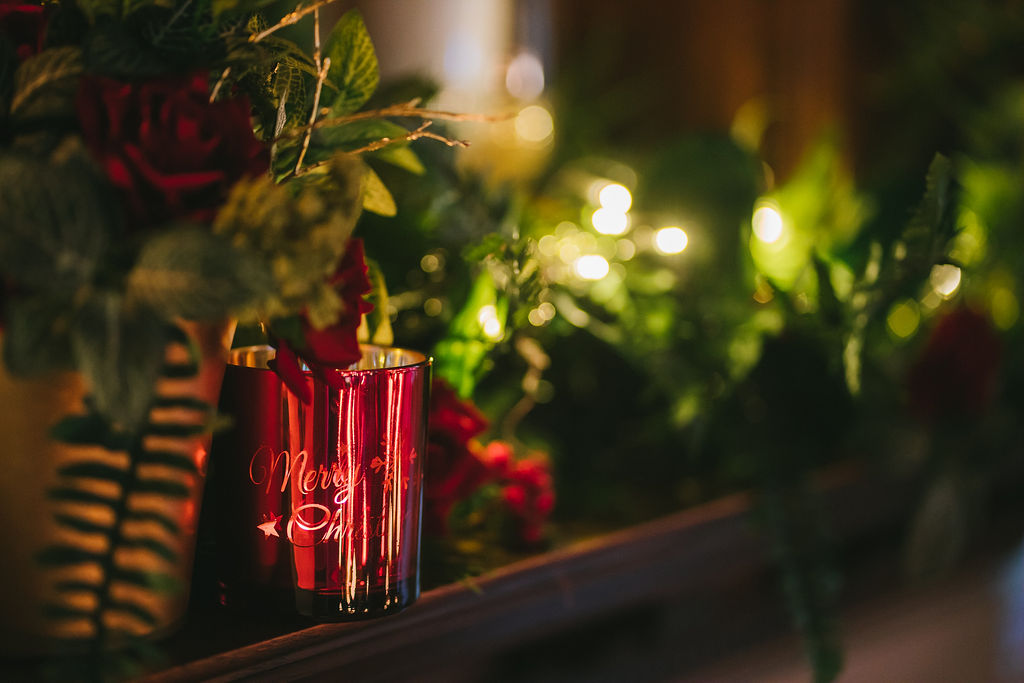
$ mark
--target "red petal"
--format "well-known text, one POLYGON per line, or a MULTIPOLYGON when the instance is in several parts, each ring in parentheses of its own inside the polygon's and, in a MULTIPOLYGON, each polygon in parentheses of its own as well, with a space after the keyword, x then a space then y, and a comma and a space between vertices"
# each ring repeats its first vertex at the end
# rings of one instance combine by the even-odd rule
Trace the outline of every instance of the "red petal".
POLYGON ((281 379, 290 391, 305 404, 311 403, 312 397, 312 392, 305 374, 302 370, 297 357, 288 344, 281 339, 274 340, 277 349, 276 358, 269 363, 270 366, 281 379))

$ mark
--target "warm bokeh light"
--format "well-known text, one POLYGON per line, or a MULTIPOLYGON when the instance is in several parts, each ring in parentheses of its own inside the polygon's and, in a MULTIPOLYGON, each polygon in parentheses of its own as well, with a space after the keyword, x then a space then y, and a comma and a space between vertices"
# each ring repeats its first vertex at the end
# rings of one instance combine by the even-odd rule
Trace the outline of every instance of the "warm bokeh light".
POLYGON ((589 254, 578 257, 575 262, 574 267, 576 272, 579 277, 589 280, 599 280, 603 278, 608 274, 610 267, 608 261, 600 255, 593 254, 589 254))
POLYGON ((423 256, 420 263, 421 269, 425 272, 429 273, 436 272, 441 266, 441 261, 436 254, 428 254, 423 256))
POLYGON ((599 191, 598 198, 601 207, 620 213, 626 213, 630 208, 632 204, 632 197, 630 192, 625 186, 615 183, 611 183, 606 185, 599 191))
POLYGON ((628 217, 625 213, 608 208, 604 207, 595 210, 592 216, 592 222, 596 231, 602 234, 609 235, 621 235, 628 229, 629 221, 628 217))
POLYGON ((554 305, 549 302, 543 302, 536 308, 532 309, 528 315, 528 319, 531 324, 535 326, 543 326, 555 317, 556 311, 554 305))
POLYGON ((962 276, 961 269, 951 264, 940 264, 933 267, 929 277, 929 281, 936 293, 944 299, 948 299, 952 297, 960 287, 962 276))
POLYGON ((637 247, 633 241, 629 239, 621 239, 616 242, 616 249, 615 256, 622 261, 627 261, 631 259, 636 255, 637 247))
POLYGON ((682 228, 674 226, 670 226, 659 229, 654 236, 654 245, 656 250, 664 254, 676 254, 685 250, 688 244, 688 237, 686 233, 682 228))
POLYGON ((443 309, 443 304, 441 300, 434 297, 432 297, 425 300, 423 306, 424 312, 427 316, 434 317, 439 316, 443 309))
POLYGON ((554 131, 554 124, 553 119, 549 111, 540 105, 531 105, 521 110, 515 120, 515 129, 518 136, 526 142, 537 143, 544 142, 550 138, 554 131))
POLYGON ((521 100, 533 100, 543 92, 545 85, 545 77, 543 67, 538 57, 532 53, 524 52, 518 55, 510 62, 506 71, 505 82, 507 91, 514 97, 521 100))
POLYGON ((478 313, 477 319, 482 329, 485 336, 493 340, 497 340, 501 338, 502 334, 502 326, 501 322, 498 318, 497 309, 494 305, 489 304, 482 307, 478 313))
POLYGON ((755 211, 752 218, 752 226, 754 234, 758 240, 768 244, 773 244, 777 242, 782 238, 784 230, 783 218, 778 209, 770 205, 761 205, 755 211))
POLYGON ((895 305, 891 308, 887 318, 888 329, 897 337, 905 339, 913 335, 917 330, 920 324, 920 313, 918 305, 913 300, 906 300, 895 305))

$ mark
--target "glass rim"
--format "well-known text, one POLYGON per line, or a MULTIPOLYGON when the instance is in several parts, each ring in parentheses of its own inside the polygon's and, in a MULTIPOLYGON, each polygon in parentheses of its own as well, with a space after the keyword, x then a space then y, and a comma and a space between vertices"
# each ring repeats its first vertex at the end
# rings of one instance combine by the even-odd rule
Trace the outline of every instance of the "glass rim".
MULTIPOLYGON (((346 374, 354 374, 413 369, 429 366, 433 360, 430 356, 421 352, 401 347, 359 343, 359 347, 363 354, 362 358, 349 366, 333 368, 327 368, 331 371, 346 374), (368 357, 379 359, 382 365, 371 367, 355 367, 365 362, 368 357)), ((232 348, 227 352, 227 365, 241 368, 271 371, 268 364, 276 355, 276 351, 272 346, 264 344, 232 348)), ((303 374, 310 377, 314 373, 302 363, 303 374)))

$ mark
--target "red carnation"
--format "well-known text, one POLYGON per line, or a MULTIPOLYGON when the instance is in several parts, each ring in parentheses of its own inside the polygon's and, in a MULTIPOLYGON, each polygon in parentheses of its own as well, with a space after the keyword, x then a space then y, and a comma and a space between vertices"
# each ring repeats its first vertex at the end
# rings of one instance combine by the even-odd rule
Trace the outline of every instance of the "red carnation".
POLYGON ((989 406, 994 395, 1000 362, 1001 348, 1000 340, 986 316, 967 307, 960 307, 941 318, 933 329, 922 353, 909 373, 909 397, 911 406, 915 413, 930 421, 953 420, 980 416, 989 406))
POLYGON ((304 402, 309 403, 312 397, 299 363, 300 357, 318 378, 335 388, 340 388, 335 381, 336 376, 332 370, 346 367, 359 360, 361 356, 357 334, 363 314, 372 310, 374 306, 363 298, 372 290, 362 240, 352 239, 329 282, 333 286, 344 304, 344 309, 335 323, 323 329, 315 329, 304 312, 300 317, 305 346, 293 350, 285 340, 276 339, 277 355, 274 363, 275 369, 290 390, 304 402))
POLYGON ((432 385, 424 498, 424 529, 426 533, 443 534, 447 528, 447 520, 454 504, 470 495, 491 478, 491 471, 478 454, 480 447, 473 439, 487 428, 487 420, 471 403, 460 399, 450 385, 436 378, 432 385))
POLYGON ((266 173, 269 161, 268 150, 253 136, 248 99, 241 97, 210 103, 207 73, 198 73, 184 77, 171 77, 131 83, 91 75, 81 78, 76 105, 84 139, 114 185, 124 196, 132 228, 145 227, 176 219, 210 222, 226 198, 229 190, 240 178, 266 173))
POLYGON ((0 34, 10 42, 14 48, 20 62, 42 51, 45 38, 46 22, 45 8, 40 5, 33 5, 10 2, 0 2, 0 34))

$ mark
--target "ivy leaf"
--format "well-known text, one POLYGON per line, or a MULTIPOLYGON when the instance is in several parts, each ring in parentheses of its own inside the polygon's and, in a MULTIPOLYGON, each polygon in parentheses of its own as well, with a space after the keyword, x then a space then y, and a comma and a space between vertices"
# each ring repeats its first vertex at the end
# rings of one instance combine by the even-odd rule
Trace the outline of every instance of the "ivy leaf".
POLYGON ((132 431, 147 415, 162 364, 166 339, 163 321, 152 309, 141 305, 127 306, 123 294, 109 291, 96 294, 84 304, 75 319, 71 336, 76 363, 91 387, 97 410, 132 431))
POLYGON ((145 243, 133 268, 127 278, 129 302, 143 305, 169 318, 203 319, 207 320, 221 318, 269 293, 273 285, 272 277, 265 262, 249 250, 233 248, 225 239, 193 226, 183 226, 160 233, 145 243))
POLYGON ((361 14, 353 9, 346 13, 337 23, 325 43, 323 56, 331 58, 331 66, 326 79, 339 91, 329 104, 335 115, 344 115, 357 110, 364 105, 376 89, 379 82, 379 68, 374 48, 361 14))
POLYGON ((11 100, 11 115, 17 117, 67 115, 73 113, 73 103, 77 87, 77 79, 83 71, 82 49, 74 46, 64 46, 45 50, 25 60, 16 70, 13 94, 11 100))

